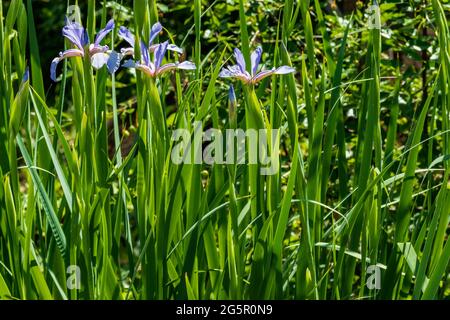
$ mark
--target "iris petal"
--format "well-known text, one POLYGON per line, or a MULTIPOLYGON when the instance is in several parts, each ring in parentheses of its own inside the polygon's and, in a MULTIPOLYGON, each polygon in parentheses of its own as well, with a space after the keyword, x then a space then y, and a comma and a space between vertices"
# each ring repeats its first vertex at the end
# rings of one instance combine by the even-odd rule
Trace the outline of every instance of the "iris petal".
POLYGON ((284 74, 288 74, 296 71, 295 70, 295 69, 289 66, 281 66, 277 68, 274 72, 274 74, 280 74, 280 75, 284 74))
POLYGON ((147 47, 143 41, 141 39, 141 44, 140 42, 141 48, 141 54, 144 64, 147 65, 150 63, 149 51, 147 47))
POLYGON ((92 44, 89 47, 89 53, 91 56, 97 53, 104 53, 108 51, 109 49, 109 47, 107 46, 103 46, 92 44))
MULTIPOLYGON (((173 44, 168 44, 167 49, 168 50, 176 52, 181 54, 185 51, 183 49, 173 44)), ((149 47, 149 52, 151 53, 155 52, 155 51, 159 44, 154 44, 149 47)))
POLYGON ((127 42, 130 46, 134 48, 135 43, 135 39, 134 35, 130 32, 130 30, 123 26, 119 27, 118 36, 127 42))
POLYGON ((162 30, 162 25, 158 22, 156 22, 152 27, 150 32, 149 47, 150 47, 153 42, 153 41, 158 35, 162 30))
POLYGON ((232 66, 228 66, 228 69, 233 73, 236 75, 236 74, 240 74, 242 73, 241 69, 238 65, 234 65, 232 66))
POLYGON ((82 46, 84 47, 90 43, 89 37, 88 33, 86 29, 84 29, 82 39, 82 46))
POLYGON ((109 58, 107 62, 107 68, 110 74, 114 74, 119 68, 120 67, 121 55, 115 51, 112 51, 109 56, 109 58))
POLYGON ((158 69, 161 65, 163 59, 167 49, 168 44, 168 40, 163 43, 158 45, 156 49, 155 48, 154 59, 154 64, 156 69, 158 69))
POLYGON ((226 78, 232 77, 242 81, 245 83, 247 83, 251 81, 251 77, 249 73, 247 71, 243 72, 242 73, 241 69, 239 65, 233 65, 223 69, 222 70, 219 75, 219 77, 226 78))
POLYGON ((188 70, 195 70, 196 68, 196 64, 190 61, 185 61, 178 64, 177 65, 177 69, 188 70))
POLYGON ((268 70, 262 71, 255 76, 252 81, 254 83, 260 82, 263 79, 275 73, 275 69, 271 69, 273 70, 268 70))
POLYGON ((235 48, 234 51, 234 53, 237 64, 239 67, 242 73, 245 73, 246 69, 246 65, 244 57, 241 51, 237 48, 235 48))
POLYGON ((59 57, 55 58, 52 61, 50 69, 50 77, 52 81, 56 82, 56 71, 58 63, 61 61, 61 58, 57 58, 59 57))
POLYGON ((158 69, 157 70, 157 75, 159 75, 167 72, 177 68, 177 64, 175 63, 169 63, 164 65, 158 69))
POLYGON ((225 78, 234 77, 234 73, 233 73, 229 70, 227 68, 223 68, 219 74, 219 77, 225 78))
POLYGON ((140 64, 136 64, 135 67, 137 69, 143 72, 148 76, 153 77, 155 74, 155 69, 153 63, 149 63, 151 64, 148 66, 140 64))
POLYGON ((84 28, 78 23, 67 20, 66 24, 63 28, 62 32, 63 36, 67 38, 70 42, 76 46, 81 50, 83 50, 83 49, 86 44, 86 32, 84 28))
POLYGON ((173 44, 170 44, 167 46, 167 50, 169 50, 182 54, 184 52, 183 49, 173 44))
POLYGON ((257 70, 259 65, 262 53, 262 49, 263 48, 259 47, 251 54, 252 73, 253 76, 257 74, 257 70))
POLYGON ((56 82, 56 72, 57 66, 59 62, 66 58, 79 56, 80 57, 84 56, 84 52, 78 49, 69 49, 65 51, 60 53, 59 57, 54 58, 51 64, 50 71, 50 77, 52 81, 56 82))
POLYGON ((107 53, 95 53, 91 58, 91 64, 95 69, 99 69, 105 65, 108 62, 109 56, 107 53))
POLYGON ((188 61, 183 61, 185 62, 177 63, 170 63, 166 64, 158 69, 157 71, 157 75, 159 75, 175 69, 188 70, 194 70, 196 69, 196 65, 192 62, 188 61))
POLYGON ((288 74, 296 71, 295 70, 295 69, 291 67, 287 66, 282 66, 278 68, 274 68, 270 70, 263 71, 259 73, 254 77, 252 82, 255 83, 256 83, 269 76, 273 74, 280 74, 278 75, 288 74))
POLYGON ((94 42, 97 47, 104 38, 108 34, 114 29, 115 24, 113 19, 110 19, 103 30, 102 28, 98 33, 95 39, 95 42, 94 42))

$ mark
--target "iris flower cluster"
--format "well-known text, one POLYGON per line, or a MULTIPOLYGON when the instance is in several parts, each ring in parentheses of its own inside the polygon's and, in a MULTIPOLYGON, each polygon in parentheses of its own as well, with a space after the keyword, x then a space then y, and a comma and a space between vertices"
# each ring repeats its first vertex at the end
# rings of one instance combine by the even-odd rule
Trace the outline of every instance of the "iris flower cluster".
MULTIPOLYGON (((56 75, 57 65, 64 59, 74 57, 84 57, 89 54, 91 64, 94 69, 99 69, 106 65, 108 70, 111 74, 116 72, 119 67, 122 60, 127 57, 134 56, 135 48, 135 36, 125 27, 120 27, 118 34, 119 37, 127 42, 130 46, 122 49, 120 53, 108 48, 110 47, 101 45, 102 40, 115 28, 114 20, 110 20, 103 29, 98 32, 93 43, 90 43, 89 37, 85 28, 77 22, 73 22, 67 19, 62 31, 62 35, 70 41, 73 47, 60 53, 58 57, 54 58, 51 65, 50 72, 51 79, 56 82, 57 78, 56 75)), ((169 71, 176 69, 192 70, 196 68, 195 64, 189 61, 170 63, 162 65, 162 61, 167 51, 170 50, 175 52, 182 53, 182 49, 166 41, 160 44, 153 44, 153 41, 162 30, 162 25, 158 22, 153 25, 151 29, 149 43, 140 42, 140 49, 141 61, 136 61, 129 59, 123 63, 123 67, 134 68, 143 72, 150 77, 157 77, 169 71), (153 60, 149 59, 153 53, 153 60)))
MULTIPOLYGON (((118 36, 130 45, 121 49, 119 53, 110 49, 105 45, 101 45, 102 40, 114 29, 115 25, 112 19, 107 23, 105 27, 98 32, 93 43, 91 43, 87 32, 83 26, 76 22, 72 22, 67 19, 62 34, 72 43, 73 47, 60 53, 59 56, 53 59, 50 72, 52 81, 56 81, 56 71, 58 63, 66 58, 75 57, 84 57, 88 53, 92 67, 95 69, 99 69, 106 65, 107 69, 111 74, 116 72, 120 66, 123 60, 129 57, 134 57, 136 44, 135 37, 126 27, 122 26, 119 29, 118 36)), ((166 41, 159 44, 152 43, 164 27, 158 22, 151 27, 148 44, 140 40, 140 60, 138 61, 131 59, 125 60, 122 66, 128 68, 135 68, 150 77, 157 77, 165 73, 176 69, 189 70, 193 70, 197 67, 193 62, 187 61, 162 64, 163 58, 168 50, 179 53, 183 53, 183 50, 177 46, 166 41)), ((241 51, 237 48, 233 51, 237 64, 223 68, 219 75, 221 78, 234 78, 239 80, 246 85, 255 85, 263 79, 274 74, 286 74, 295 72, 295 69, 289 66, 282 66, 268 70, 260 70, 258 73, 262 54, 262 48, 258 47, 251 55, 251 65, 248 71, 244 57, 241 51)))

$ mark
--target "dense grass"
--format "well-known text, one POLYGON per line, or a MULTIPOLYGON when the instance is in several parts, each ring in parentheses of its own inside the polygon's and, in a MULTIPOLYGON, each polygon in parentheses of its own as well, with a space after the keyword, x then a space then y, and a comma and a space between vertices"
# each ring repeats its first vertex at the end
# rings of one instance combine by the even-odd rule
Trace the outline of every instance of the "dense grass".
MULTIPOLYGON (((448 240, 450 212, 449 166, 450 144, 450 37, 446 14, 449 5, 433 0, 418 15, 427 13, 435 39, 431 49, 437 56, 433 66, 423 74, 403 75, 400 68, 385 68, 383 28, 367 28, 367 16, 358 12, 338 23, 322 11, 321 1, 280 1, 273 14, 275 34, 253 34, 246 0, 235 1, 239 38, 222 37, 213 50, 205 50, 204 28, 216 5, 194 0, 191 20, 183 35, 184 57, 198 66, 194 72, 176 71, 155 79, 122 67, 111 76, 105 68, 94 70, 88 56, 68 59, 60 63, 57 84, 46 88, 48 73, 41 58, 45 49, 39 41, 31 0, 0 1, 0 299, 449 299, 450 244, 448 240), (280 129, 281 154, 277 155, 277 174, 260 175, 260 164, 175 164, 171 159, 173 129, 187 129, 191 134, 205 129, 280 129), (235 63, 231 49, 239 46, 250 69, 251 51, 267 42, 262 60, 268 68, 283 65, 295 67, 296 73, 270 76, 254 86, 218 77, 223 66, 235 63), (400 104, 406 81, 420 81, 420 97, 400 104), (355 68, 349 56, 357 47, 359 67, 355 68), (229 100, 228 89, 233 82, 238 101, 229 100), (80 269, 79 289, 66 285, 76 283, 74 266, 80 269), (125 102, 131 95, 136 102, 132 107, 125 102)), ((82 17, 90 38, 112 17, 116 22, 115 30, 102 41, 113 49, 123 47, 116 33, 122 24, 136 34, 135 56, 139 58, 140 39, 148 41, 151 26, 161 17, 156 0, 134 0, 129 8, 134 14, 128 16, 121 6, 89 0, 82 17)), ((168 25, 157 41, 175 38, 168 25)), ((180 60, 176 52, 166 56, 167 63, 180 60)), ((201 151, 202 144, 193 144, 192 149, 201 151)))

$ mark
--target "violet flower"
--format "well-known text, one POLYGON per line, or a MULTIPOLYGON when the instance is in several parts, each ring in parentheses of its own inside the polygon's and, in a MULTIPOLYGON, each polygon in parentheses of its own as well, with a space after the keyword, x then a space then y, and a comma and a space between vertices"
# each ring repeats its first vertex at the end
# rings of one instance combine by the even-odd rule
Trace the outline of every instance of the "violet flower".
POLYGON ((237 48, 235 48, 234 53, 237 65, 230 66, 223 68, 218 77, 227 78, 236 78, 240 80, 246 84, 255 84, 259 82, 263 79, 271 75, 276 74, 288 74, 296 71, 295 69, 289 66, 282 66, 268 70, 263 70, 258 73, 258 69, 262 53, 262 48, 258 47, 251 55, 251 75, 246 69, 246 65, 244 57, 241 51, 237 48))
MULTIPOLYGON (((63 36, 67 38, 75 47, 59 53, 59 57, 54 58, 51 64, 50 73, 51 79, 56 82, 56 70, 59 62, 66 58, 75 57, 84 57, 85 53, 85 47, 88 46, 88 52, 92 65, 96 70, 107 64, 108 69, 111 73, 115 72, 117 63, 116 61, 110 61, 111 53, 108 46, 103 46, 100 44, 107 34, 111 32, 115 25, 113 19, 109 20, 104 29, 101 29, 97 34, 95 38, 94 43, 90 43, 89 37, 85 28, 77 22, 72 22, 66 18, 66 25, 63 27, 62 32, 63 36)), ((116 57, 115 53, 111 56, 116 57)))
POLYGON ((161 65, 163 59, 168 48, 168 41, 164 41, 166 42, 154 46, 154 52, 153 63, 150 59, 150 49, 144 44, 146 43, 141 42, 141 62, 134 62, 133 60, 129 60, 124 63, 123 66, 129 68, 134 68, 143 72, 150 77, 156 77, 162 74, 175 69, 193 70, 196 69, 195 64, 189 61, 185 61, 180 63, 170 63, 163 65, 161 65))
MULTIPOLYGON (((127 42, 131 47, 122 48, 121 53, 122 57, 127 56, 133 56, 135 51, 134 47, 135 45, 135 37, 125 26, 121 26, 118 32, 118 36, 127 42)), ((150 53, 153 53, 158 45, 152 43, 157 36, 162 30, 162 25, 158 22, 152 26, 150 33, 150 37, 149 42, 147 46, 150 53)), ((167 49, 182 54, 183 50, 177 46, 173 44, 168 44, 167 49)))

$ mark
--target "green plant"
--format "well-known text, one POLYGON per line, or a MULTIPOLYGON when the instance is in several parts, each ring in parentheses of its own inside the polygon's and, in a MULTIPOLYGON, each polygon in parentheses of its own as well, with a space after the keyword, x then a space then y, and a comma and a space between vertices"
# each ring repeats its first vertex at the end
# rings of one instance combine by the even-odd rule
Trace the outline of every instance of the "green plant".
MULTIPOLYGON (((214 2, 194 1, 193 10, 184 0, 168 4, 154 0, 114 1, 89 1, 83 7, 87 34, 92 41, 98 27, 108 24, 110 32, 94 50, 83 43, 77 55, 61 60, 62 72, 55 86, 48 87, 47 53, 33 14, 32 0, 0 1, 0 299, 448 299, 450 247, 448 239, 450 196, 447 182, 449 171, 449 31, 447 21, 448 2, 436 0, 426 4, 371 3, 371 12, 356 7, 352 15, 339 14, 321 1, 214 2), (232 163, 197 163, 194 157, 207 149, 195 135, 210 128, 220 130, 264 130, 280 133, 268 139, 269 148, 280 142, 280 153, 268 151, 277 170, 269 175, 261 175, 262 163, 239 163, 234 153, 232 163), (188 133, 191 162, 174 163, 172 153, 179 142, 171 135, 178 129, 188 133), (423 50, 419 69, 399 63, 402 50, 414 56, 416 46, 423 50), (223 69, 234 46, 243 49, 236 68, 223 69), (257 56, 271 72, 258 75, 253 63, 257 56), (421 29, 423 43, 408 36, 404 28, 421 29), (413 17, 397 13, 397 7, 407 6, 416 13, 413 17), (225 94, 231 82, 222 76, 239 78, 229 96, 225 94), (129 42, 118 27, 126 26, 135 37, 129 42), (392 24, 366 27, 368 19, 392 24), (101 51, 102 65, 92 59, 97 49, 101 51), (206 35, 215 26, 217 39, 206 35), (427 18, 434 33, 425 32, 427 18), (182 26, 179 18, 191 13, 182 26), (174 46, 168 43, 180 43, 185 52, 174 46), (168 28, 158 28, 158 19, 168 28)), ((245 157, 252 157, 251 139, 247 137, 245 157)), ((224 146, 237 137, 222 136, 224 146)), ((73 49, 73 41, 66 41, 64 49, 73 49)), ((67 6, 79 4, 68 0, 67 6)))

